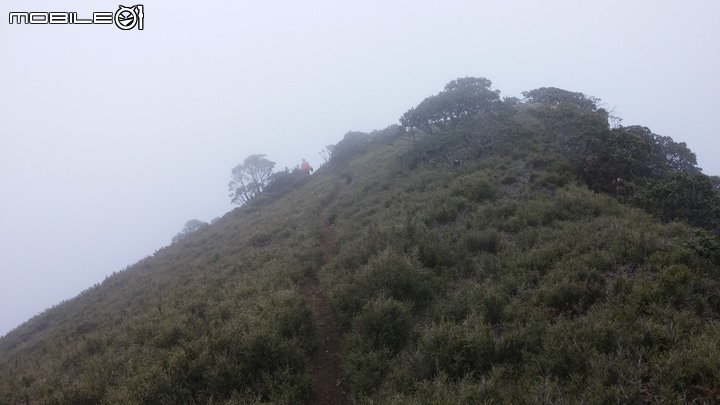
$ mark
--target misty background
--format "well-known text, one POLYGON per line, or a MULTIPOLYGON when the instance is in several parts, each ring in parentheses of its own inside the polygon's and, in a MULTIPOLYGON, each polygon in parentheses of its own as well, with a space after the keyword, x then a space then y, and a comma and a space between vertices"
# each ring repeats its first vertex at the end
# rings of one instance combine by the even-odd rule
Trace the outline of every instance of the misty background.
POLYGON ((275 1, 141 2, 145 7, 145 30, 122 31, 111 25, 9 25, 9 11, 75 11, 81 19, 100 11, 116 11, 117 1, 51 1, 3 0, 0 8, 0 336, 36 314, 75 295, 170 243, 189 218, 208 222, 232 209, 227 189, 231 169, 252 153, 265 153, 279 171, 307 159, 317 168, 323 162, 318 153, 351 130, 367 132, 394 124, 403 113, 456 78, 467 76, 487 77, 505 98, 546 85, 596 96, 626 125, 640 124, 691 147, 706 175, 719 175, 717 97, 720 92, 720 4, 715 1, 608 1, 589 4, 573 1, 275 1))

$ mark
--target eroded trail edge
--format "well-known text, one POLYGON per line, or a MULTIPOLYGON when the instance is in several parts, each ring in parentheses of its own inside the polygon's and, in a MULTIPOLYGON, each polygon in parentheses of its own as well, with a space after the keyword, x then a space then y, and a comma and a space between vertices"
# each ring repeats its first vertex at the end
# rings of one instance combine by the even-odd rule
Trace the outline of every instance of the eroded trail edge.
MULTIPOLYGON (((309 404, 348 404, 347 394, 342 378, 341 364, 342 346, 342 329, 330 306, 327 296, 323 290, 316 273, 314 272, 301 284, 301 292, 310 302, 314 320, 317 328, 317 347, 311 359, 313 383, 309 404)), ((329 262, 333 256, 336 248, 334 226, 328 220, 324 209, 319 216, 322 229, 323 266, 329 262)))

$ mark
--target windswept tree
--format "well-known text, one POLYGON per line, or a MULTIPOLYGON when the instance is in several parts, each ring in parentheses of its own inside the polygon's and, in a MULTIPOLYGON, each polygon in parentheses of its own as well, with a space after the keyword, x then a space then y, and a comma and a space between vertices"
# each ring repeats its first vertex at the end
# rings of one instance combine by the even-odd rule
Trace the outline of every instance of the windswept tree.
POLYGON ((498 90, 491 90, 491 81, 485 78, 465 77, 448 82, 443 91, 422 101, 418 106, 410 109, 400 118, 400 123, 415 139, 415 130, 420 130, 426 133, 433 133, 433 128, 448 129, 455 128, 460 122, 468 120, 478 120, 484 118, 497 104, 501 102, 498 90))
POLYGON ((229 193, 232 203, 241 205, 249 201, 254 197, 262 192, 270 180, 275 163, 265 158, 265 154, 255 154, 249 156, 240 164, 233 169, 231 179, 228 185, 229 189, 229 193))

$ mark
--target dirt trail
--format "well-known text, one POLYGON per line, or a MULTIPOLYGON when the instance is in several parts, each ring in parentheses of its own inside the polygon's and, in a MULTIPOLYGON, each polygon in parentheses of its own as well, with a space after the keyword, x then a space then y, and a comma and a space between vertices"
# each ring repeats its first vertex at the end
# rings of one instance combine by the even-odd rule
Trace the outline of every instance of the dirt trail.
MULTIPOLYGON (((319 282, 317 274, 312 273, 301 286, 301 291, 310 301, 314 320, 317 327, 318 345, 311 359, 313 383, 311 396, 307 404, 349 404, 342 376, 340 363, 342 352, 342 330, 329 304, 328 299, 319 282)), ((322 228, 323 265, 328 263, 336 252, 334 225, 329 223, 324 209, 319 216, 322 228)))

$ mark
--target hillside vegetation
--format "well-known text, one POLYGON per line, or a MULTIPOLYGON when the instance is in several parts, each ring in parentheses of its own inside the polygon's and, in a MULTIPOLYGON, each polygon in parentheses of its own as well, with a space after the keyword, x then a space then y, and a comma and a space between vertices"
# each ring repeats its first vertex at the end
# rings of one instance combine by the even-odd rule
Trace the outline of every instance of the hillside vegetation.
POLYGON ((209 226, 202 227, 77 296, 38 315, 0 340, 0 404, 45 403, 304 403, 312 398, 314 373, 311 360, 323 337, 309 297, 300 286, 316 276, 342 329, 341 385, 353 403, 426 404, 449 403, 600 403, 687 402, 710 403, 720 401, 720 201, 717 178, 703 175, 688 147, 639 126, 609 126, 609 114, 590 96, 547 87, 526 92, 523 99, 502 99, 486 78, 461 78, 402 115, 398 124, 369 134, 350 132, 333 148, 329 161, 310 176, 285 173, 258 195, 209 226))

